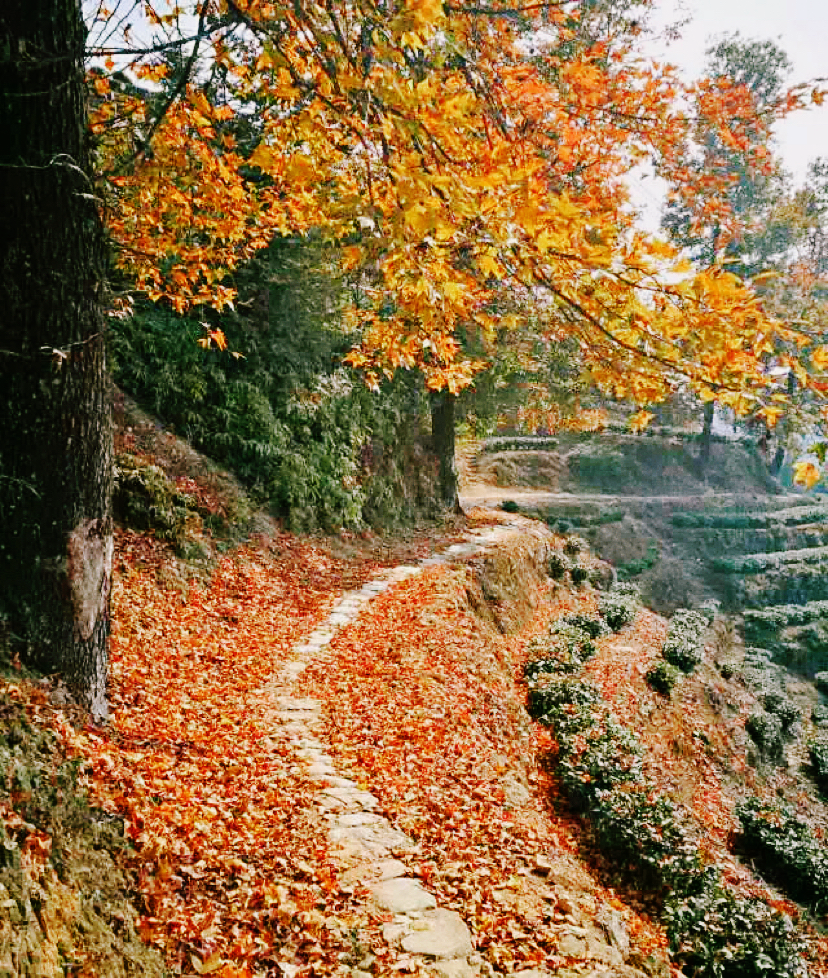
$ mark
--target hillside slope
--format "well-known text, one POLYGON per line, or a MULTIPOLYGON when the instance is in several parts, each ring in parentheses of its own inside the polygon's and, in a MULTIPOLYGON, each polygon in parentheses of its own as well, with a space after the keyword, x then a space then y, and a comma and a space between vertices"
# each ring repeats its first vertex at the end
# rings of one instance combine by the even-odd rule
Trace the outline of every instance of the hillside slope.
MULTIPOLYGON (((296 538, 249 514, 244 535, 227 514, 245 511, 243 496, 231 504, 220 475, 209 468, 168 469, 172 455, 141 429, 133 447, 169 473, 184 493, 183 536, 167 541, 148 530, 122 529, 117 546, 110 726, 73 729, 62 689, 12 670, 3 681, 5 717, 20 717, 4 745, 18 766, 4 786, 3 965, 14 975, 216 974, 228 978, 257 975, 545 975, 644 978, 678 973, 659 914, 661 897, 636 870, 600 855, 589 821, 568 803, 558 740, 527 717, 523 665, 532 648, 563 615, 597 616, 603 594, 587 581, 607 573, 567 534, 554 534, 518 518, 507 540, 481 551, 481 540, 504 517, 478 509, 462 520, 396 537, 296 538), (415 882, 429 895, 423 910, 401 911, 378 897, 353 854, 331 843, 332 817, 358 827, 378 816, 402 834, 383 872, 415 882), (432 929, 438 911, 462 922, 464 939, 442 957, 414 952, 416 933, 432 929), (307 713, 313 734, 292 733, 298 716, 284 707, 286 693, 320 705, 307 713), (582 584, 546 574, 569 550, 586 573, 582 584), (118 895, 103 888, 80 844, 113 860, 120 870, 104 870, 118 895), (97 808, 77 822, 63 812, 84 789, 97 808), (57 776, 66 758, 81 766, 77 787, 57 776), (331 766, 323 781, 310 769, 323 752, 331 766), (93 904, 104 923, 90 929, 82 909, 93 904), (53 745, 33 772, 38 737, 53 745), (410 569, 390 580, 387 569, 402 564, 410 569), (303 669, 289 677, 299 656, 303 669)), ((596 640, 596 651, 572 676, 591 682, 644 746, 647 774, 685 808, 705 854, 740 900, 754 893, 799 920, 804 910, 773 891, 730 851, 736 801, 752 793, 768 799, 796 792, 775 765, 751 766, 744 719, 758 699, 733 668, 728 680, 717 663, 738 663, 739 648, 712 636, 704 664, 666 699, 647 684, 646 673, 660 653, 667 624, 641 609, 632 623, 596 640)), ((826 948, 806 931, 811 976, 825 976, 826 948)))

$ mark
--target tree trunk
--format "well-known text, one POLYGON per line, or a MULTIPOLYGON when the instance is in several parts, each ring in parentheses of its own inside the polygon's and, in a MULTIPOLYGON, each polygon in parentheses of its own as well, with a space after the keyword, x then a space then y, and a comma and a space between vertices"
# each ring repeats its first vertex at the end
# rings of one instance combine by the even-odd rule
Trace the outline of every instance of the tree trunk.
POLYGON ((439 464, 439 501, 444 508, 451 512, 462 512, 459 500, 457 474, 455 455, 455 411, 456 397, 448 391, 441 391, 431 396, 432 441, 433 449, 439 464))
POLYGON ((713 423, 715 412, 715 401, 707 401, 704 406, 704 412, 703 427, 700 441, 699 462, 699 466, 702 471, 705 469, 708 463, 711 449, 713 423))
POLYGON ((25 659, 44 672, 61 672, 68 685, 97 718, 104 716, 112 547, 111 486, 112 451, 111 402, 102 302, 106 265, 106 243, 90 176, 83 62, 85 35, 78 0, 1 0, 0 11, 0 205, 4 225, 0 242, 0 599, 12 639, 20 641, 25 659))

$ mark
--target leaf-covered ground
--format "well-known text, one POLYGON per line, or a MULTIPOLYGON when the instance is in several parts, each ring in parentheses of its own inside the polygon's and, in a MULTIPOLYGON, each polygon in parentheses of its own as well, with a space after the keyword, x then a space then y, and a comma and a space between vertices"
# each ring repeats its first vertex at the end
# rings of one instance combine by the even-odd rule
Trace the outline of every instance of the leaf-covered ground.
MULTIPOLYGON (((380 540, 314 541, 277 533, 222 558, 209 582, 182 588, 159 585, 172 554, 148 537, 124 531, 119 538, 114 606, 110 726, 74 733, 54 710, 44 722, 59 724, 64 746, 86 760, 85 782, 96 804, 124 820, 143 939, 161 951, 173 973, 224 975, 341 975, 360 965, 382 976, 415 967, 381 936, 388 916, 371 907, 366 892, 344 879, 337 854, 328 850, 324 822, 312 803, 315 786, 305 781, 284 740, 273 737, 272 705, 262 701, 260 690, 345 591, 360 586, 383 566, 418 559, 457 540, 459 525, 388 544, 380 540)), ((480 611, 486 601, 466 566, 437 566, 378 595, 311 664, 291 692, 321 699, 327 723, 324 734, 339 771, 379 797, 380 810, 417 842, 415 851, 399 855, 445 908, 458 910, 471 929, 479 952, 500 972, 579 964, 559 948, 562 928, 608 907, 622 911, 638 953, 664 955, 665 937, 634 892, 610 889, 611 873, 589 875, 582 826, 558 799, 554 772, 543 765, 552 745, 546 732, 527 721, 519 676, 526 643, 552 616, 593 609, 594 594, 549 586, 533 595, 539 611, 521 631, 504 637, 480 611)), ((756 890, 758 885, 728 853, 728 835, 733 827, 733 779, 742 775, 738 719, 728 729, 712 714, 701 683, 690 678, 670 704, 647 687, 643 677, 664 638, 664 620, 643 610, 634 625, 604 640, 587 668, 620 717, 646 739, 650 772, 699 817, 710 851, 727 866, 730 882, 756 890)), ((100 966, 74 974, 110 974, 100 966)))
MULTIPOLYGON (((323 619, 342 590, 358 586, 379 568, 374 544, 337 561, 324 546, 284 536, 223 558, 208 587, 159 589, 156 563, 129 534, 121 538, 121 572, 115 591, 111 729, 85 734, 90 786, 100 804, 124 817, 134 846, 144 934, 180 972, 329 974, 370 948, 381 967, 393 967, 398 953, 381 940, 380 926, 388 918, 369 909, 362 892, 342 887, 311 799, 313 787, 303 781, 282 744, 269 738, 269 720, 254 696, 297 644, 323 619)), ((342 772, 378 794, 384 812, 419 843, 408 865, 444 906, 460 911, 489 961, 505 969, 562 963, 552 925, 565 917, 530 870, 551 854, 576 851, 573 825, 547 808, 548 780, 533 764, 538 745, 522 708, 522 693, 512 674, 523 643, 541 618, 523 634, 506 640, 471 610, 465 569, 434 568, 378 597, 303 676, 296 690, 324 702, 332 751, 342 772)), ((408 560, 427 554, 436 540, 414 538, 405 547, 408 560)), ((562 613, 581 600, 564 593, 549 606, 562 613)), ((664 942, 656 928, 641 937, 653 949, 664 942)), ((599 902, 615 901, 613 894, 599 894, 599 902)), ((634 931, 648 926, 635 917, 634 931)))

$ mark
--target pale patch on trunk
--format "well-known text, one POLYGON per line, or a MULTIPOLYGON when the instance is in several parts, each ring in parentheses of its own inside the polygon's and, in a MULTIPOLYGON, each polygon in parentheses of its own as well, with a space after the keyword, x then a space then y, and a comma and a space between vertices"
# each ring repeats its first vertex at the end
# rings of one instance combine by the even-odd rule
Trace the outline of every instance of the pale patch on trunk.
POLYGON ((77 638, 87 641, 91 638, 97 621, 108 612, 111 566, 113 551, 113 533, 103 531, 103 520, 91 519, 80 523, 68 538, 67 551, 68 563, 67 574, 73 611, 74 630, 77 638))

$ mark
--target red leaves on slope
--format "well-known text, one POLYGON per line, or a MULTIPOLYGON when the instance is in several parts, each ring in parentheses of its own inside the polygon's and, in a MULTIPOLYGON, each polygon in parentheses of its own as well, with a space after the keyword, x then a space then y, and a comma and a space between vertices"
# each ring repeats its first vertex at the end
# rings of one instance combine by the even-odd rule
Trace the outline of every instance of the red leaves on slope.
MULTIPOLYGON (((574 852, 573 823, 546 810, 546 779, 531 763, 545 732, 534 733, 522 706, 522 692, 512 676, 520 645, 527 637, 503 638, 474 615, 466 599, 467 588, 474 586, 463 569, 434 568, 378 597, 356 623, 339 633, 330 650, 302 677, 306 693, 329 703, 331 749, 344 774, 371 788, 388 816, 417 841, 418 851, 408 864, 436 894, 440 905, 457 909, 474 931, 477 945, 496 966, 510 969, 560 963, 554 931, 549 925, 558 912, 531 870, 538 858, 574 852)), ((581 603, 569 596, 556 604, 558 615, 581 603)), ((650 933, 651 945, 661 939, 650 933)))

